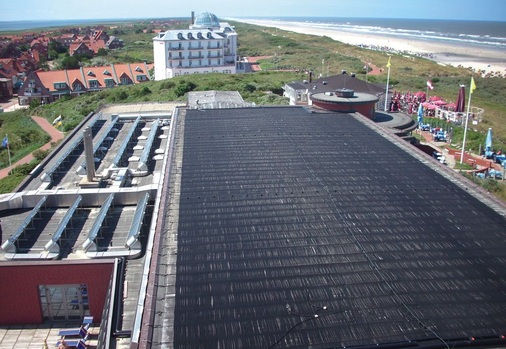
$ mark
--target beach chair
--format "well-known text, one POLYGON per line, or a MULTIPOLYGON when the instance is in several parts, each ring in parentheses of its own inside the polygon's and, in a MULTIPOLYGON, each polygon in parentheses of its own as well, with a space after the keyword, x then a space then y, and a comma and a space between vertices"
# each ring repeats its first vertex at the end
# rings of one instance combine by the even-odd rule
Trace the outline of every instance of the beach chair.
MULTIPOLYGON (((65 346, 68 348, 85 349, 87 349, 88 348, 84 340, 82 339, 64 339, 65 346)), ((63 340, 56 342, 56 347, 59 348, 63 341, 63 340)))
POLYGON ((86 324, 78 328, 74 328, 64 329, 59 330, 58 335, 67 340, 68 338, 77 340, 81 340, 85 341, 88 339, 89 333, 88 329, 90 324, 86 324))

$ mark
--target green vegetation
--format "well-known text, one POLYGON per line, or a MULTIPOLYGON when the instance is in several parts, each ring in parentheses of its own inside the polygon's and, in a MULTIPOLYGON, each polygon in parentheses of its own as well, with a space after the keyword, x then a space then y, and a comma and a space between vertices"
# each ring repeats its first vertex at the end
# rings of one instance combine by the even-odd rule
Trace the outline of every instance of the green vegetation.
MULTIPOLYGON (((384 70, 382 75, 368 75, 368 82, 386 84, 385 66, 388 60, 387 53, 368 50, 334 41, 330 38, 306 35, 231 21, 239 35, 239 55, 244 56, 266 56, 258 62, 264 71, 258 73, 230 75, 225 74, 191 75, 168 80, 114 88, 73 98, 68 97, 46 106, 33 105, 30 111, 0 114, 1 132, 15 136, 12 143, 13 162, 47 142, 47 138, 41 139, 42 132, 29 118, 30 114, 43 116, 51 121, 60 114, 64 116, 64 131, 72 130, 87 114, 107 104, 120 103, 179 101, 184 102, 188 91, 223 90, 237 90, 246 101, 262 105, 287 105, 288 101, 282 97, 282 88, 285 83, 307 79, 306 71, 312 70, 316 76, 340 74, 342 70, 354 72, 359 79, 365 79, 364 63, 368 63, 384 70), (31 124, 30 137, 37 139, 26 142, 26 137, 19 136, 21 130, 29 130, 22 123, 31 124)), ((473 73, 467 69, 440 65, 430 60, 405 54, 393 54, 391 60, 390 82, 396 91, 426 91, 426 79, 431 79, 435 87, 430 95, 437 95, 450 102, 456 101, 460 83, 468 86, 473 73)), ((483 122, 477 125, 470 125, 465 147, 477 152, 484 143, 487 129, 492 126, 494 133, 494 148, 506 150, 506 103, 506 78, 484 78, 474 75, 477 88, 472 98, 472 105, 485 109, 483 122)), ((149 21, 120 25, 107 32, 121 38, 125 44, 123 49, 107 51, 89 61, 84 59, 78 64, 105 65, 118 62, 153 62, 152 42, 155 26, 149 21)), ((452 144, 462 144, 463 127, 454 126, 452 144)), ((188 22, 175 20, 162 29, 187 28, 188 22)), ((506 200, 506 186, 496 180, 499 190, 490 186, 499 197, 506 200)), ((59 47, 53 46, 51 52, 62 60, 66 57, 59 47)), ((5 157, 6 151, 2 150, 0 154, 0 167, 6 167, 5 157)), ((431 123, 440 123, 443 128, 450 126, 434 118, 431 123)))

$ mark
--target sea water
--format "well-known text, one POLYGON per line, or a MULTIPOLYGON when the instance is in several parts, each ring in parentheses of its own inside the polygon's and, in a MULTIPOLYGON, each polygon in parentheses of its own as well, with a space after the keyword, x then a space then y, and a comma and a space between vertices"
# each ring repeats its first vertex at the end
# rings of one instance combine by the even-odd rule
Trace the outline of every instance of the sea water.
POLYGON ((284 22, 294 22, 300 25, 327 30, 335 30, 353 33, 371 34, 401 38, 412 40, 420 40, 450 42, 461 45, 470 46, 479 46, 499 50, 506 49, 506 22, 488 21, 450 20, 418 19, 396 19, 374 18, 342 18, 320 17, 258 17, 249 19, 270 20, 284 22))

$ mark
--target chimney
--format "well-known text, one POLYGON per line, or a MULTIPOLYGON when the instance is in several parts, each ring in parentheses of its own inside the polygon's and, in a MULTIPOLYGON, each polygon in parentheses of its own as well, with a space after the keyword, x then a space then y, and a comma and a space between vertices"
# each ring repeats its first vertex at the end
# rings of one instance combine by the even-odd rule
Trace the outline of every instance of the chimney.
POLYGON ((195 14, 193 10, 191 13, 191 25, 195 24, 194 23, 195 18, 195 14))

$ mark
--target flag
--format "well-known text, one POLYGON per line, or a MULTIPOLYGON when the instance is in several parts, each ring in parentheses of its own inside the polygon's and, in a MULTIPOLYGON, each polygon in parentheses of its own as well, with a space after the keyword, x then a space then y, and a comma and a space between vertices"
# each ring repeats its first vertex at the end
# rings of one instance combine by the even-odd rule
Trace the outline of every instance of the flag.
POLYGON ((391 64, 391 62, 390 59, 391 61, 391 56, 389 56, 388 62, 386 66, 386 67, 390 68, 391 64))
POLYGON ((474 78, 473 77, 471 78, 470 91, 471 95, 476 88, 475 81, 474 83, 474 78))
POLYGON ((8 137, 6 134, 2 142, 2 147, 4 148, 8 148, 9 144, 8 137))
POLYGON ((431 91, 433 88, 432 81, 431 80, 427 80, 427 86, 431 91))
POLYGON ((58 124, 60 121, 61 123, 62 117, 60 114, 58 117, 54 119, 53 124, 54 125, 58 124))

